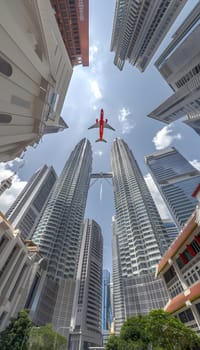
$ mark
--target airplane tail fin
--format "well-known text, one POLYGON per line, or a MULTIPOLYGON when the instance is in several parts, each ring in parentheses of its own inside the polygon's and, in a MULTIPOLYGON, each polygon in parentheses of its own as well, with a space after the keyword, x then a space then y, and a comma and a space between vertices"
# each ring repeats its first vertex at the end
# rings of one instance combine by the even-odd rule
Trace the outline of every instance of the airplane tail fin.
POLYGON ((104 139, 100 140, 102 139, 98 139, 94 142, 102 142, 102 141, 106 143, 108 142, 104 139))

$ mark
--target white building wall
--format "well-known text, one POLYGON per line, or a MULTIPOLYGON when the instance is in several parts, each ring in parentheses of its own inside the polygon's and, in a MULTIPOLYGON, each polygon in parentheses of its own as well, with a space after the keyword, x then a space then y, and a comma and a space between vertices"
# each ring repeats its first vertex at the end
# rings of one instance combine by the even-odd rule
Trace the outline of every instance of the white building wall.
POLYGON ((1 44, 0 53, 0 86, 1 90, 0 105, 0 161, 7 161, 20 155, 23 150, 28 146, 38 142, 43 134, 51 132, 56 132, 65 128, 66 124, 60 116, 65 96, 72 74, 72 67, 66 50, 52 9, 49 0, 43 0, 28 1, 16 0, 14 5, 12 0, 1 0, 0 25, 0 40, 1 44))
POLYGON ((28 255, 28 251, 24 244, 20 238, 17 230, 14 229, 0 212, 0 331, 2 331, 8 324, 12 317, 16 317, 19 311, 25 306, 26 298, 31 286, 29 282, 33 267, 33 261, 28 255))

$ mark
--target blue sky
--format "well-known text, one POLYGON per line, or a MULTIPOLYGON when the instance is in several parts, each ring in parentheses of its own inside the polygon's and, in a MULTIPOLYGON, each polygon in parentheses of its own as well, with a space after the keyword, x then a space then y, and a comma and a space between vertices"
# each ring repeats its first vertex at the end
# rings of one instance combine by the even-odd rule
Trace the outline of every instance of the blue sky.
MULTIPOLYGON (((90 67, 75 67, 63 108, 62 115, 69 126, 64 132, 45 136, 35 149, 29 147, 26 153, 24 166, 20 169, 15 177, 13 186, 0 197, 0 208, 3 212, 7 209, 34 171, 44 164, 53 165, 58 175, 74 146, 85 136, 91 141, 93 152, 93 172, 110 171, 110 150, 114 137, 121 137, 127 142, 139 164, 143 173, 158 204, 163 218, 168 215, 153 185, 144 162, 144 156, 168 146, 174 146, 190 161, 199 167, 200 163, 199 147, 200 143, 200 138, 194 131, 179 121, 168 126, 162 123, 146 117, 146 115, 159 105, 165 99, 173 93, 152 64, 169 42, 170 38, 177 27, 197 2, 196 0, 189 0, 185 7, 165 39, 145 72, 141 73, 127 62, 122 72, 113 65, 114 53, 110 53, 110 44, 115 5, 115 0, 90 0, 90 67), (90 130, 86 129, 99 117, 100 108, 104 108, 105 116, 108 117, 108 122, 115 128, 116 132, 106 130, 104 135, 109 143, 94 143, 98 136, 98 129, 90 130)), ((92 185, 89 192, 86 216, 94 219, 101 225, 104 238, 104 267, 111 269, 111 239, 112 235, 111 220, 114 213, 113 196, 111 182, 103 180, 92 185)), ((0 164, 0 179, 4 178, 9 175, 20 166, 21 162, 17 160, 8 164, 0 164)))

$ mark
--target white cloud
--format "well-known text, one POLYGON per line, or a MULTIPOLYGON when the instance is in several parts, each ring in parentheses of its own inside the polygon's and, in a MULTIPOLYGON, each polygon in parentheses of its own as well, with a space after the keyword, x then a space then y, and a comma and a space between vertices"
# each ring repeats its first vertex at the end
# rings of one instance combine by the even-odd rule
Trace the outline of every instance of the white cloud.
POLYGON ((157 150, 160 150, 165 148, 169 146, 170 146, 174 139, 175 140, 180 140, 182 137, 180 133, 178 133, 175 135, 170 134, 173 132, 173 131, 170 125, 163 127, 162 129, 157 132, 156 136, 152 140, 157 150))
POLYGON ((197 169, 200 171, 200 161, 199 161, 195 159, 191 161, 190 160, 191 165, 192 165, 197 169))
POLYGON ((95 57, 98 52, 98 48, 97 45, 91 45, 89 48, 89 59, 90 65, 95 59, 95 57))
MULTIPOLYGON (((12 186, 3 193, 0 197, 0 209, 4 214, 12 204, 18 195, 24 187, 26 184, 26 182, 21 180, 17 174, 14 175, 14 173, 12 169, 11 169, 14 163, 14 161, 10 161, 12 162, 4 163, 0 163, 0 181, 9 177, 13 175, 12 186)), ((16 160, 18 162, 22 161, 20 159, 20 161, 16 160)))
POLYGON ((103 154, 103 152, 99 150, 100 151, 95 151, 94 154, 100 156, 104 155, 103 154))
POLYGON ((144 178, 152 196, 162 219, 165 218, 170 218, 170 214, 159 192, 150 174, 148 172, 148 174, 144 176, 144 178))
POLYGON ((122 126, 122 134, 127 134, 131 132, 131 131, 135 126, 135 124, 131 123, 131 121, 129 119, 131 115, 131 113, 129 109, 124 107, 119 111, 118 119, 122 126))
POLYGON ((96 99, 100 99, 102 98, 102 94, 99 87, 98 82, 95 80, 90 80, 90 85, 91 91, 94 96, 96 99))

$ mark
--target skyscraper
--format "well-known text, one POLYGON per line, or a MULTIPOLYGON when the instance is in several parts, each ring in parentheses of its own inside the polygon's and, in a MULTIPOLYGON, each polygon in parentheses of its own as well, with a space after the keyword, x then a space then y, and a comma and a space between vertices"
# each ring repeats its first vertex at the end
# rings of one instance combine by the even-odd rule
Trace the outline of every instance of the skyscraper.
POLYGON ((196 199, 192 197, 192 193, 200 182, 200 172, 195 168, 173 147, 156 152, 155 153, 145 157, 145 161, 148 166, 153 179, 176 224, 179 229, 185 224, 187 220, 194 210, 197 203, 196 199))
POLYGON ((15 228, 20 229, 20 237, 23 239, 30 239, 38 223, 47 200, 51 190, 56 180, 57 176, 53 168, 46 165, 37 170, 33 175, 16 199, 7 212, 6 216, 15 228))
POLYGON ((47 258, 47 276, 48 276, 46 288, 42 291, 35 315, 35 320, 43 323, 51 321, 55 329, 66 334, 68 333, 71 319, 71 315, 74 293, 76 273, 81 236, 80 230, 84 214, 89 186, 90 176, 92 164, 92 154, 90 142, 86 139, 82 139, 76 146, 65 165, 61 174, 57 180, 42 216, 33 237, 33 241, 40 247, 41 254, 47 258), (46 299, 52 296, 51 302, 46 299), (48 294, 48 287, 52 291, 48 294))
POLYGON ((168 247, 166 233, 159 215, 141 172, 135 159, 131 151, 123 140, 117 138, 113 144, 111 154, 111 161, 113 176, 113 184, 116 215, 113 225, 113 292, 114 314, 116 325, 116 331, 118 332, 124 319, 134 314, 143 314, 154 308, 158 308, 164 305, 166 298, 166 293, 163 285, 160 280, 155 281, 154 276, 155 268, 161 256, 168 247))
POLYGON ((200 31, 200 3, 198 2, 197 4, 188 16, 175 33, 170 43, 155 63, 156 67, 170 87, 173 89, 173 94, 169 97, 148 115, 148 116, 163 122, 166 123, 170 123, 182 117, 185 117, 184 122, 193 128, 200 135, 200 45, 199 41, 200 31))
POLYGON ((76 285, 71 327, 72 327, 72 332, 70 338, 69 350, 88 349, 89 346, 102 346, 101 322, 102 280, 103 256, 103 239, 100 226, 95 221, 87 218, 84 222, 82 229, 82 234, 80 254, 76 278, 76 285))
POLYGON ((186 0, 178 0, 168 1, 156 0, 152 1, 146 0, 117 0, 116 4, 111 44, 111 51, 115 52, 114 64, 122 71, 126 59, 132 64, 136 66, 140 71, 144 71, 161 43, 173 23, 186 3, 186 0))
POLYGON ((110 273, 107 269, 103 270, 102 287, 102 330, 103 340, 103 344, 105 344, 110 334, 110 332, 112 321, 112 316, 111 301, 111 297, 110 282, 111 284, 110 277, 110 273))

